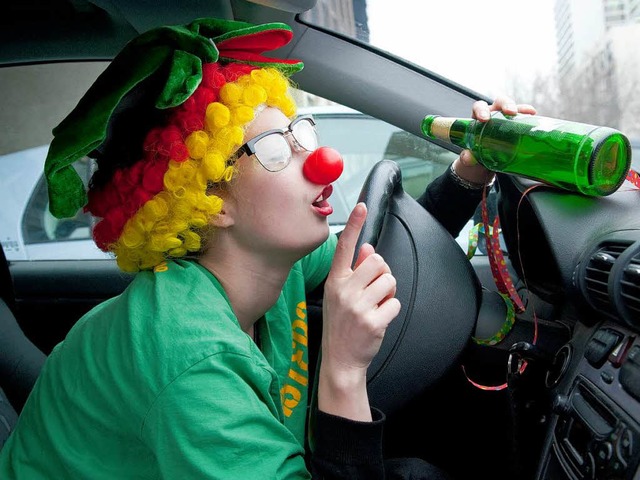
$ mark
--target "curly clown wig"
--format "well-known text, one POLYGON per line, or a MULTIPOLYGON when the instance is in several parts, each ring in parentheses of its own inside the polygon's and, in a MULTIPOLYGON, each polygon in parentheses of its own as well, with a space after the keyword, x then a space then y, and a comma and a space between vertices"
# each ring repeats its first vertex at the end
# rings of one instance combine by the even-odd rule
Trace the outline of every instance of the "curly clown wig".
POLYGON ((221 211, 222 199, 208 191, 212 184, 223 184, 233 179, 235 168, 231 158, 243 142, 245 128, 254 118, 256 109, 266 106, 276 107, 291 119, 295 114, 295 104, 289 93, 288 75, 302 69, 302 63, 264 57, 261 53, 287 44, 291 38, 291 29, 283 24, 252 25, 242 22, 200 19, 184 27, 164 27, 150 31, 131 41, 96 81, 71 114, 56 128, 45 166, 52 214, 60 218, 74 215, 80 207, 99 218, 93 232, 95 242, 103 251, 114 252, 119 268, 128 272, 151 269, 165 260, 201 250, 209 218, 221 211), (71 164, 85 155, 97 158, 98 168, 91 181, 88 195, 71 164))

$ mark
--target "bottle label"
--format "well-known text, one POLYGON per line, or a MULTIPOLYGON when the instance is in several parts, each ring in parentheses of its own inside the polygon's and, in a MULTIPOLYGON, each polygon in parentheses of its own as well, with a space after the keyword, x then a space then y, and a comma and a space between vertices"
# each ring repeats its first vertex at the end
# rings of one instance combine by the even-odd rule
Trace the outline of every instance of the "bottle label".
POLYGON ((450 141, 450 129, 454 122, 455 122, 456 118, 452 117, 437 117, 433 122, 431 126, 431 134, 438 138, 446 141, 450 141))

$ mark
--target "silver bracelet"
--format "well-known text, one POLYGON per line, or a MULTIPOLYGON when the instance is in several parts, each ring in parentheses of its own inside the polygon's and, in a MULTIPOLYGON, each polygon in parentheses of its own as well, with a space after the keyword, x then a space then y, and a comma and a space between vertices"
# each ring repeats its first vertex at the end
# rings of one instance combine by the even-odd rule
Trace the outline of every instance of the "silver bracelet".
POLYGON ((487 183, 478 184, 478 183, 471 182, 459 176, 455 171, 453 167, 453 163, 449 166, 449 171, 453 179, 457 184, 466 189, 471 190, 480 190, 484 188, 493 184, 495 176, 491 181, 487 183))

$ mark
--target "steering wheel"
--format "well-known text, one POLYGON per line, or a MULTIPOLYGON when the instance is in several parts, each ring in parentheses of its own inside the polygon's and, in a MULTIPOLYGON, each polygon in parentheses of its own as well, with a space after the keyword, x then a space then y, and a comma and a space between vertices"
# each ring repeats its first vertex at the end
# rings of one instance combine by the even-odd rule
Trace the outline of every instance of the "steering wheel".
POLYGON ((368 214, 356 247, 356 253, 364 242, 370 243, 385 259, 397 281, 397 297, 402 304, 400 312, 387 329, 380 349, 368 370, 368 390, 371 404, 382 410, 388 415, 398 411, 412 399, 434 384, 456 363, 472 335, 482 300, 480 282, 462 249, 433 216, 403 190, 401 171, 395 162, 383 159, 372 168, 358 198, 367 205, 368 214))

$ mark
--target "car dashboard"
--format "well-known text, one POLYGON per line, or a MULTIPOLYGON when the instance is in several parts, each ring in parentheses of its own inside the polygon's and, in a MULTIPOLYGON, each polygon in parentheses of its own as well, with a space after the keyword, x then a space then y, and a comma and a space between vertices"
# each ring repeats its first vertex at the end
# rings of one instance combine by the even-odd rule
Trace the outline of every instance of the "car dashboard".
POLYGON ((545 377, 545 385, 549 395, 551 412, 536 479, 637 479, 640 457, 640 279, 640 191, 627 182, 611 196, 596 198, 586 197, 540 185, 526 179, 501 177, 499 208, 504 237, 510 252, 511 261, 527 291, 532 292, 544 302, 553 305, 549 320, 563 322, 571 327, 571 338, 554 353, 545 377))

